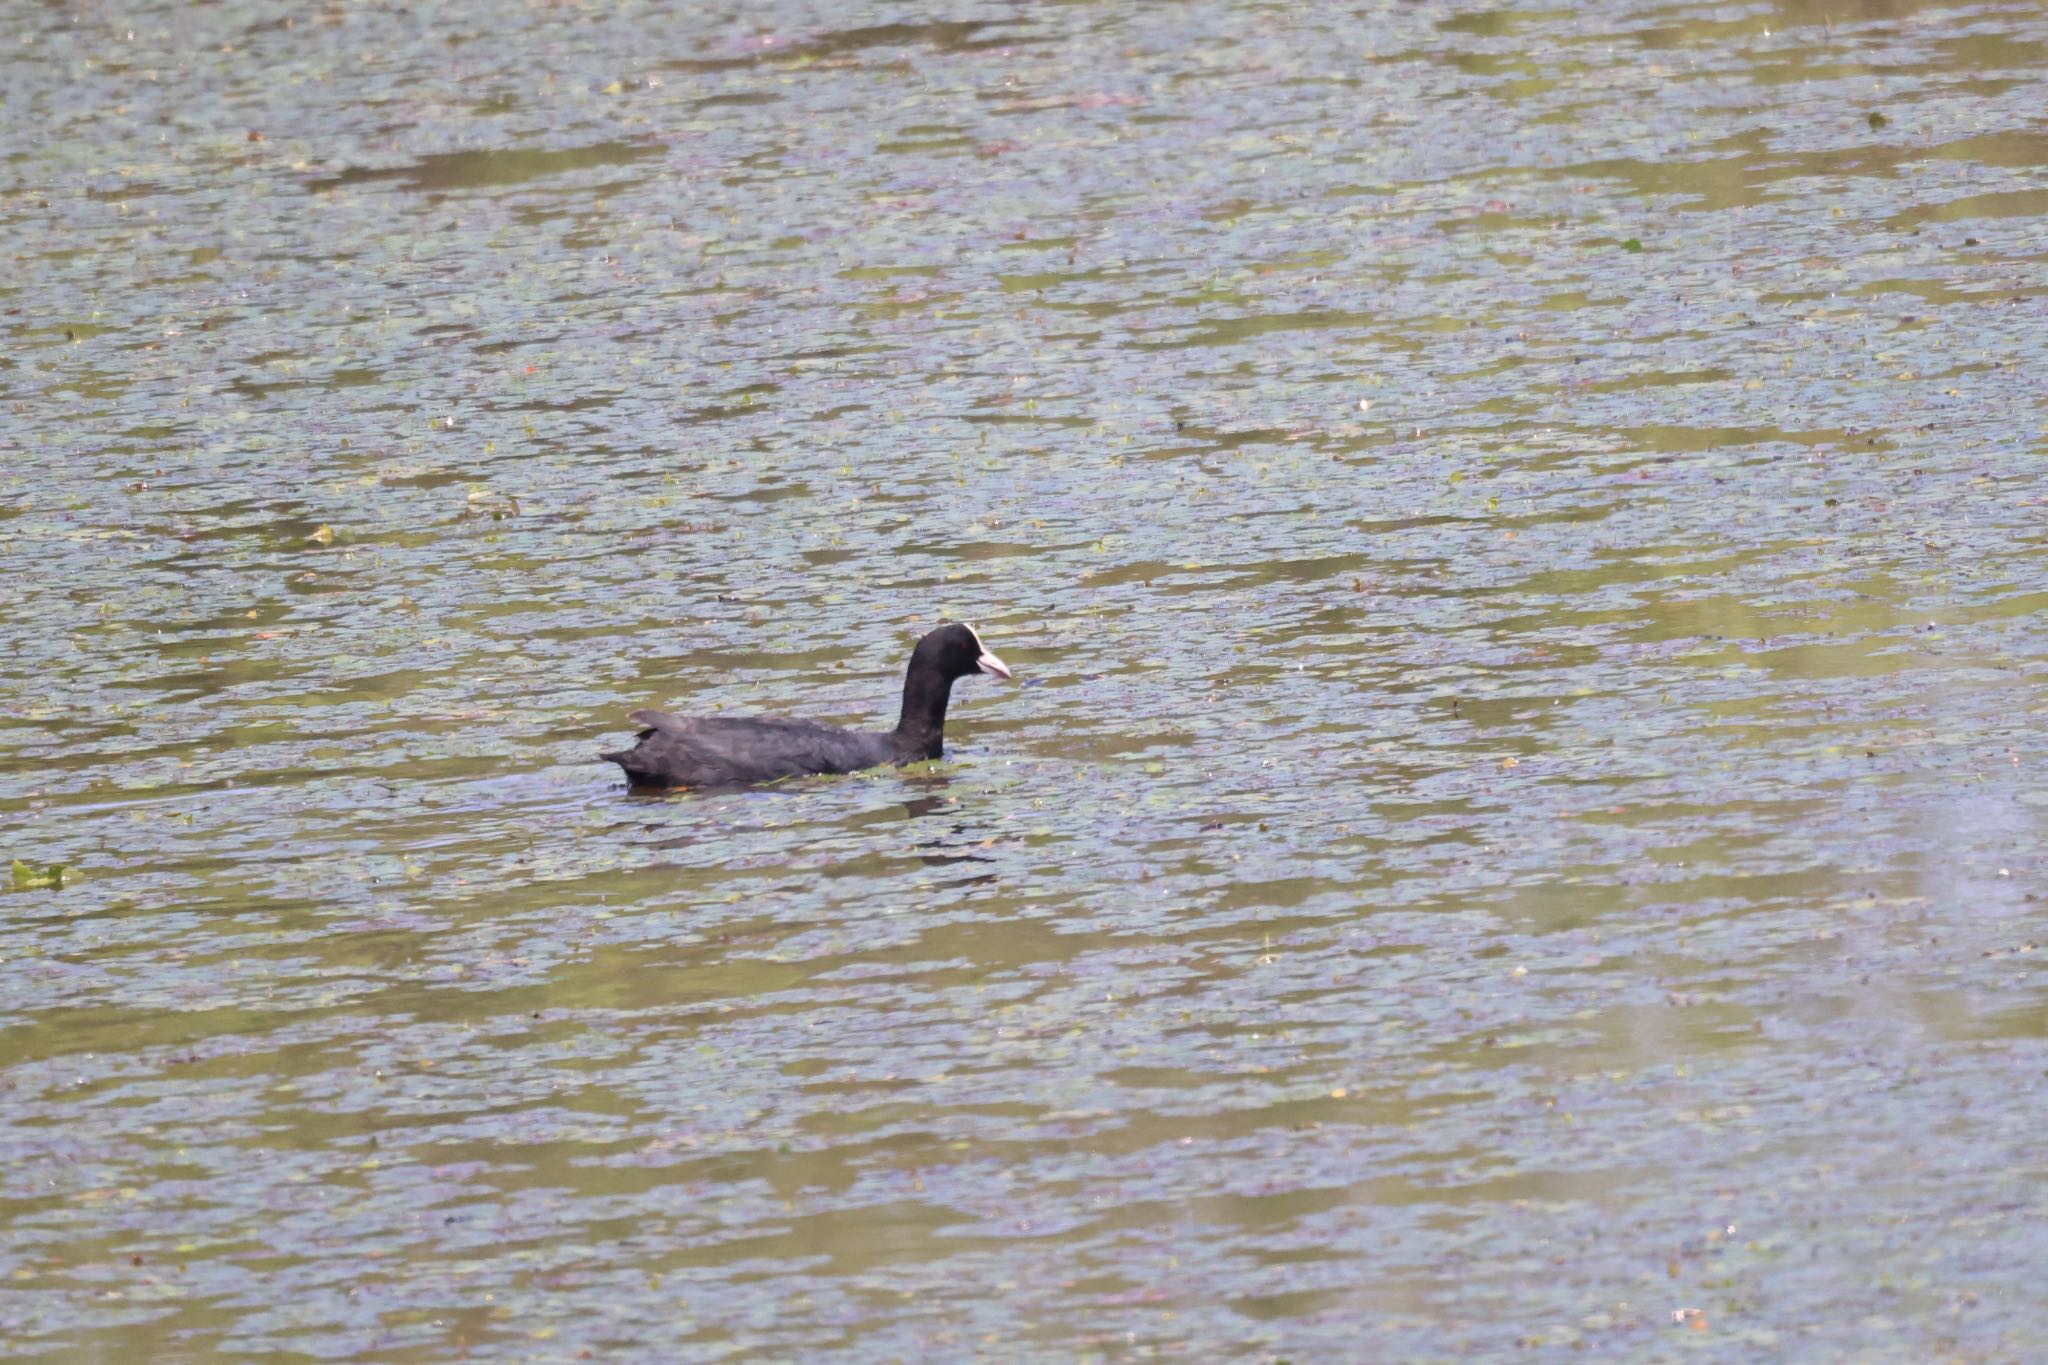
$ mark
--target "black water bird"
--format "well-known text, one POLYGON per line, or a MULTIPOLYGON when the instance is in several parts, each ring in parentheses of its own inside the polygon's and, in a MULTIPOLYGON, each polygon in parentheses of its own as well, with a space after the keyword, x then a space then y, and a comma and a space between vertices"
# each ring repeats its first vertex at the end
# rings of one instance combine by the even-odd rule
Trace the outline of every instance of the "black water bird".
POLYGON ((971 625, 949 624, 927 633, 916 644, 906 673, 900 718, 893 731, 853 731, 800 720, 776 718, 694 718, 651 710, 633 711, 628 718, 642 727, 632 748, 602 753, 600 758, 619 764, 634 787, 719 787, 765 782, 798 775, 846 773, 872 767, 940 758, 943 751, 943 729, 952 685, 957 679, 980 672, 1008 680, 1012 670, 985 648, 971 625))

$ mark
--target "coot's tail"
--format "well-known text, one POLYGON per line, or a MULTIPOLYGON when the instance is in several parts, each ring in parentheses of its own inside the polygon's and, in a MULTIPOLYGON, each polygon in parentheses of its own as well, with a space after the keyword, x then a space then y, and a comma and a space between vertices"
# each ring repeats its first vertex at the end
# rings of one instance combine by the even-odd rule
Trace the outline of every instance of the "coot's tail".
POLYGON ((597 756, 602 760, 618 764, 624 772, 630 784, 636 786, 663 786, 668 784, 659 776, 643 766, 639 753, 636 749, 602 752, 597 756))

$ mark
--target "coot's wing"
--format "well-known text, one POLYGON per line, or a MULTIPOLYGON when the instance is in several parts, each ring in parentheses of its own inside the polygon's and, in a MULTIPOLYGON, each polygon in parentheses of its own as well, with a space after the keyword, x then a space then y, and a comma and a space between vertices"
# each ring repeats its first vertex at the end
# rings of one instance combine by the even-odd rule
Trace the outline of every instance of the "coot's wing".
POLYGON ((641 709, 628 713, 628 720, 643 727, 637 738, 644 740, 658 733, 665 733, 681 737, 702 722, 651 709, 641 709))
POLYGON ((631 713, 629 719, 643 727, 634 748, 601 755, 619 764, 635 784, 669 786, 719 786, 763 782, 802 774, 843 773, 898 760, 886 736, 848 731, 804 721, 773 718, 692 718, 647 709, 631 713))

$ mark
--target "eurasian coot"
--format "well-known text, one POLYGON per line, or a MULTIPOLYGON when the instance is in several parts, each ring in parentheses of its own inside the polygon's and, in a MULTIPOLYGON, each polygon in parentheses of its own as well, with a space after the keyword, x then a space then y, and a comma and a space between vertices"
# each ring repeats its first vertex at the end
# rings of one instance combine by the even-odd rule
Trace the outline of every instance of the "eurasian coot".
POLYGON ((948 698, 955 679, 981 672, 1008 679, 1012 671, 984 647, 971 625, 950 624, 929 632, 916 643, 906 675, 900 719, 895 729, 881 732, 851 731, 805 721, 774 718, 687 718, 649 709, 631 712, 628 719, 643 727, 634 748, 600 754, 600 758, 619 764, 633 785, 645 787, 698 787, 748 784, 805 774, 845 773, 885 764, 902 764, 941 757, 948 698))

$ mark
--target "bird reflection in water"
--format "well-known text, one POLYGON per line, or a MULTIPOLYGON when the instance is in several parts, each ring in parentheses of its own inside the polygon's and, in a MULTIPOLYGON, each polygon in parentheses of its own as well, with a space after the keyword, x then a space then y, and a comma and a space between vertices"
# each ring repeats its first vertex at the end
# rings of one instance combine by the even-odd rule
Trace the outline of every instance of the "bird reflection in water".
MULTIPOLYGON (((940 835, 915 843, 917 849, 937 851, 919 853, 918 858, 927 866, 944 866, 967 863, 992 863, 993 859, 979 853, 949 851, 949 842, 974 839, 965 824, 956 821, 940 835)), ((913 784, 926 789, 926 794, 909 798, 902 802, 906 819, 916 820, 951 813, 957 811, 957 802, 944 792, 952 780, 944 774, 935 774, 927 778, 911 780, 913 784)), ((995 881, 993 873, 948 884, 961 886, 983 884, 995 881)))

